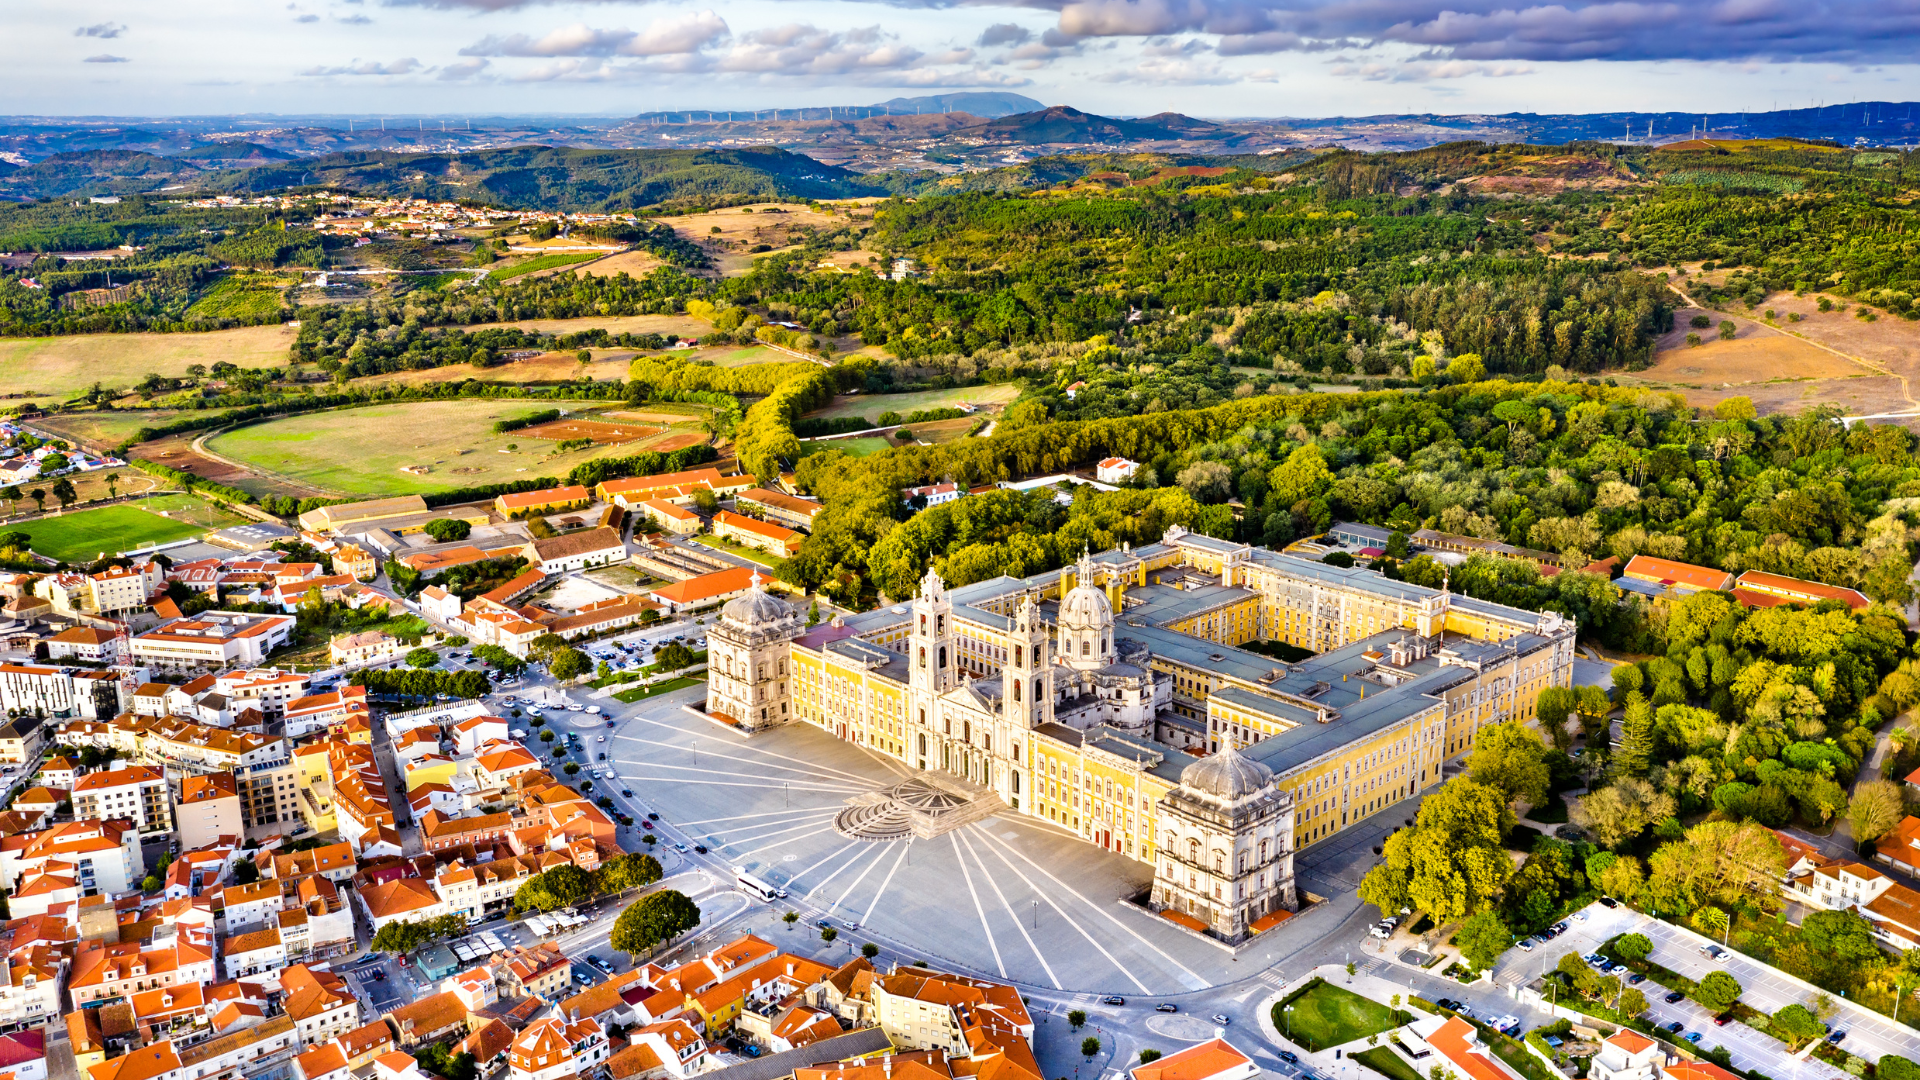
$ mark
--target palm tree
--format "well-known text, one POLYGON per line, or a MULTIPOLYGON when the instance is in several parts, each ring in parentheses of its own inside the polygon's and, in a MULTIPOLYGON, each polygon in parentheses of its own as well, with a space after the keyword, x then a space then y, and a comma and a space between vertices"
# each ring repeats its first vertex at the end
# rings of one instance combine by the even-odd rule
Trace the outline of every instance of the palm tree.
POLYGON ((34 500, 37 504, 40 512, 44 514, 44 507, 47 496, 47 493, 45 489, 37 487, 28 492, 28 496, 34 500))
POLYGON ((110 472, 102 478, 109 491, 110 498, 117 497, 117 486, 122 477, 116 472, 110 472))

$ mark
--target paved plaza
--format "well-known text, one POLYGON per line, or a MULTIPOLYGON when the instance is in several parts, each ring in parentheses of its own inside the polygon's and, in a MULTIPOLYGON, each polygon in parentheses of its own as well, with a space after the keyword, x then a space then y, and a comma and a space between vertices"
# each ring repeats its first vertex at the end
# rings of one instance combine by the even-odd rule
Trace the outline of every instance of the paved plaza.
MULTIPOLYGON (((702 698, 703 686, 622 708, 616 704, 609 759, 646 808, 663 814, 666 837, 708 846, 716 870, 742 869, 789 893, 776 907, 791 907, 812 922, 824 918, 845 933, 904 954, 1041 988, 1126 995, 1179 994, 1245 978, 1330 933, 1355 908, 1351 886, 1236 953, 1173 926, 1128 901, 1149 888, 1148 866, 1102 850, 1044 822, 1007 811, 931 838, 851 839, 833 827, 850 800, 909 781, 914 771, 800 723, 745 738, 681 708, 702 698)), ((1329 875, 1300 871, 1303 885, 1317 892, 1334 888, 1373 861, 1367 837, 1359 837, 1330 854, 1329 875)), ((1399 818, 1387 812, 1381 830, 1399 818)))

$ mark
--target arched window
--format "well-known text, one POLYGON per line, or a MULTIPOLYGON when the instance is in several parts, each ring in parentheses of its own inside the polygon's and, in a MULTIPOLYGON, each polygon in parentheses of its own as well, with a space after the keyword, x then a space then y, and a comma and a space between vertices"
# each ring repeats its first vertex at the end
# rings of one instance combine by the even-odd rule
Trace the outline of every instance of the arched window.
POLYGON ((1090 642, 1083 640, 1081 644, 1080 652, 1083 657, 1090 655, 1090 642))
POLYGON ((1039 666, 1042 660, 1043 646, 1041 643, 1035 643, 1032 647, 1032 661, 1034 666, 1039 666))
POLYGON ((919 667, 924 670, 927 666, 927 652, 925 647, 921 646, 918 651, 918 659, 919 667))
POLYGON ((1034 683, 1033 694, 1032 700, 1037 703, 1043 701, 1043 683, 1037 679, 1034 683))
POLYGON ((937 664, 938 670, 944 670, 947 665, 947 648, 943 645, 938 648, 937 664))
POLYGON ((1010 773, 1010 788, 1011 794, 1016 795, 1020 794, 1020 778, 1021 774, 1017 771, 1010 773))
POLYGON ((1198 840, 1194 838, 1189 838, 1188 843, 1188 861, 1195 864, 1200 863, 1200 845, 1198 840))
POLYGON ((992 741, 990 733, 983 733, 983 737, 982 748, 989 756, 992 752, 992 741))
POLYGON ((927 626, 927 617, 925 613, 921 613, 919 617, 919 624, 921 632, 925 633, 927 626))
POLYGON ((1013 696, 1013 701, 1017 703, 1021 702, 1022 698, 1022 682, 1017 681, 1012 684, 1013 696))

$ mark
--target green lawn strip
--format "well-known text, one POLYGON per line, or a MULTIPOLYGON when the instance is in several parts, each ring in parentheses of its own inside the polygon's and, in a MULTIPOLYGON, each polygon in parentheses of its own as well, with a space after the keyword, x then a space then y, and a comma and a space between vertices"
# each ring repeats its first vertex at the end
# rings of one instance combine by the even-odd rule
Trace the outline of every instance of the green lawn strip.
POLYGON ((1350 1055, 1354 1060, 1394 1080, 1424 1080, 1415 1069, 1388 1046, 1383 1045, 1350 1055))
POLYGON ((496 281, 508 279, 531 272, 590 261, 598 259, 607 253, 587 253, 551 254, 536 257, 528 261, 506 269, 495 271, 489 274, 489 278, 496 281))
POLYGON ((676 678, 646 687, 621 692, 613 695, 615 699, 629 704, 664 693, 695 685, 704 680, 689 678, 676 678))
POLYGON ((754 562, 771 569, 777 569, 781 562, 758 550, 710 536, 702 535, 691 538, 694 543, 731 554, 754 562))
POLYGON ((1388 1031, 1400 1025, 1402 1021, 1392 1008, 1317 978, 1274 1006, 1272 1016, 1276 1028, 1292 1041, 1312 1051, 1322 1050, 1388 1031))

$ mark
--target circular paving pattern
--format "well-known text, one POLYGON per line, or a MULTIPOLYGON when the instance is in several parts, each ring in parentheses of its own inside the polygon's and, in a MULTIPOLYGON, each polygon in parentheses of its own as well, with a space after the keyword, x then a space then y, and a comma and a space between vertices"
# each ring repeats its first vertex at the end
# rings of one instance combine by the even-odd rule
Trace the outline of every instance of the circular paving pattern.
POLYGON ((1200 1042, 1214 1037, 1215 1026, 1207 1021, 1195 1016, 1175 1014, 1156 1014, 1146 1021, 1147 1028, 1156 1034, 1181 1041, 1200 1042))

